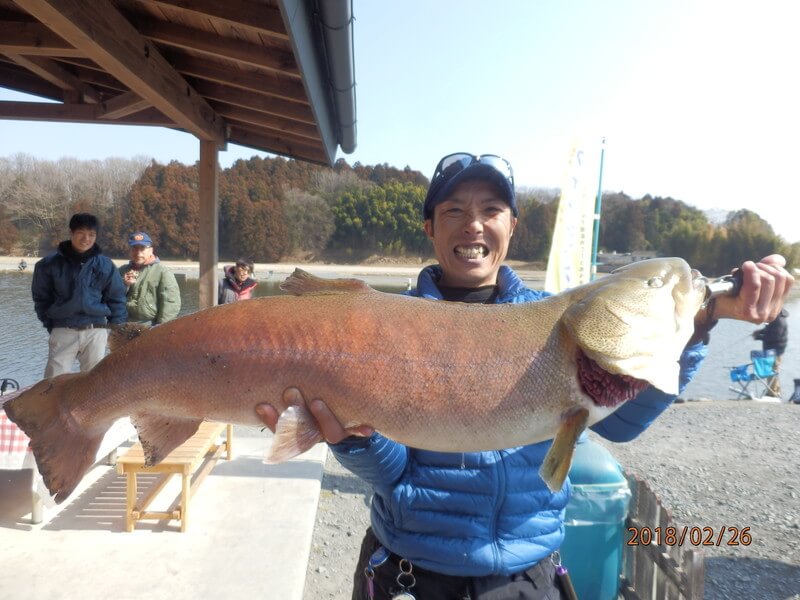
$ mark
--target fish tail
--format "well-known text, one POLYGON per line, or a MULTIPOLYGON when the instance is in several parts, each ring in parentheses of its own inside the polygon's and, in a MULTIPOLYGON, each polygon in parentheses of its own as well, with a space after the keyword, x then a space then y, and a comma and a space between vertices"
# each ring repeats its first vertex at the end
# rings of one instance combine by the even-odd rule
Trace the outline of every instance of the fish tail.
POLYGON ((556 493, 562 489, 570 468, 574 451, 575 445, 580 435, 586 427, 588 419, 588 410, 582 408, 563 416, 561 425, 553 442, 544 459, 539 471, 540 475, 547 485, 551 492, 556 493))
POLYGON ((45 484, 58 504, 69 496, 95 461, 97 452, 102 441, 105 431, 94 431, 90 434, 79 425, 65 408, 65 401, 69 394, 70 383, 84 375, 76 373, 61 375, 38 383, 25 392, 6 402, 3 406, 7 415, 30 439, 29 446, 32 450, 40 473, 45 484))
POLYGON ((316 444, 324 439, 315 419, 305 407, 295 405, 287 408, 281 415, 276 425, 275 436, 269 452, 264 462, 271 464, 283 462, 292 458, 308 450, 316 444))

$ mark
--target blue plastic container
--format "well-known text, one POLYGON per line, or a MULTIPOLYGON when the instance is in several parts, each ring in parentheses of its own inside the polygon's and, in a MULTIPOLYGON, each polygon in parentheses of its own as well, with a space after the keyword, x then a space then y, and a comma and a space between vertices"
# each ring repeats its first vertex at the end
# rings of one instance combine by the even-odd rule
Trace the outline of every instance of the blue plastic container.
POLYGON ((627 516, 631 493, 620 466, 609 451, 595 442, 587 439, 577 444, 572 466, 569 475, 572 486, 572 496, 566 508, 565 523, 566 536, 560 551, 562 562, 569 572, 578 597, 582 600, 615 600, 618 594, 623 552, 625 520, 627 516))

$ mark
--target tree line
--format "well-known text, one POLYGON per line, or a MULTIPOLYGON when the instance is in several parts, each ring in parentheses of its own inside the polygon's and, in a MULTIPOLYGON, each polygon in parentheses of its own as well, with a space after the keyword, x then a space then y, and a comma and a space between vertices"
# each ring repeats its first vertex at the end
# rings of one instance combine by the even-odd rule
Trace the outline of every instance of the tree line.
MULTIPOLYGON (((275 262, 284 259, 356 262, 374 255, 432 258, 432 246, 422 231, 421 210, 429 180, 421 172, 384 165, 351 165, 341 158, 331 169, 295 160, 251 157, 219 172, 219 254, 224 261, 244 255, 258 262, 275 262)), ((197 166, 174 162, 164 165, 145 158, 80 161, 69 158, 46 162, 23 154, 0 159, 0 253, 44 255, 66 236, 66 224, 72 212, 91 211, 102 220, 98 241, 109 256, 127 257, 127 236, 134 230, 145 230, 155 239, 157 254, 163 258, 196 260, 200 243, 198 217, 199 202, 197 166)), ((602 251, 623 253, 650 250, 659 255, 680 256, 705 273, 723 273, 748 258, 780 252, 795 266, 800 265, 800 244, 788 245, 758 214, 745 210, 730 213, 723 224, 711 224, 703 212, 676 199, 646 196, 636 199, 619 192, 604 194, 599 246, 602 251)), ((557 206, 558 189, 522 189, 518 190, 519 220, 509 251, 509 259, 545 263, 549 252, 557 206)))

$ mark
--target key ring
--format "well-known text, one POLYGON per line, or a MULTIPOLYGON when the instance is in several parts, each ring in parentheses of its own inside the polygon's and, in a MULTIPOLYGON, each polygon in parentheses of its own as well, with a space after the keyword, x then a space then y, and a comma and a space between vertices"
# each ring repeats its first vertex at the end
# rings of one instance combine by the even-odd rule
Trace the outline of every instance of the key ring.
POLYGON ((405 590, 409 589, 415 586, 416 582, 416 578, 413 574, 413 566, 411 562, 404 558, 400 560, 399 565, 400 572, 396 578, 396 582, 405 590), (403 583, 404 580, 410 582, 407 584, 403 583))

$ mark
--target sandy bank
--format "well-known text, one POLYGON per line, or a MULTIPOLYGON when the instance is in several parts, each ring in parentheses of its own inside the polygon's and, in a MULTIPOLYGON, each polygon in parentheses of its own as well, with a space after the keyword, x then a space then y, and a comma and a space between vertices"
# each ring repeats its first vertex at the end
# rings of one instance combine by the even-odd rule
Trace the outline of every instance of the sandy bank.
MULTIPOLYGON (((286 262, 284 263, 255 263, 255 274, 258 279, 263 280, 273 278, 282 279, 298 267, 317 275, 329 277, 338 276, 355 277, 416 278, 419 272, 427 263, 411 263, 389 262, 377 264, 338 264, 286 262)), ((545 273, 532 267, 529 263, 518 261, 507 261, 508 265, 515 269, 522 279, 528 282, 543 282, 545 273)), ((176 273, 183 274, 190 278, 199 278, 199 264, 195 261, 164 260, 161 262, 176 273)), ((0 271, 17 271, 21 260, 27 263, 27 270, 31 270, 41 257, 0 256, 0 271)), ((229 261, 218 262, 218 269, 221 274, 223 267, 233 264, 229 261)), ((128 259, 113 259, 118 266, 125 264, 128 259)))

